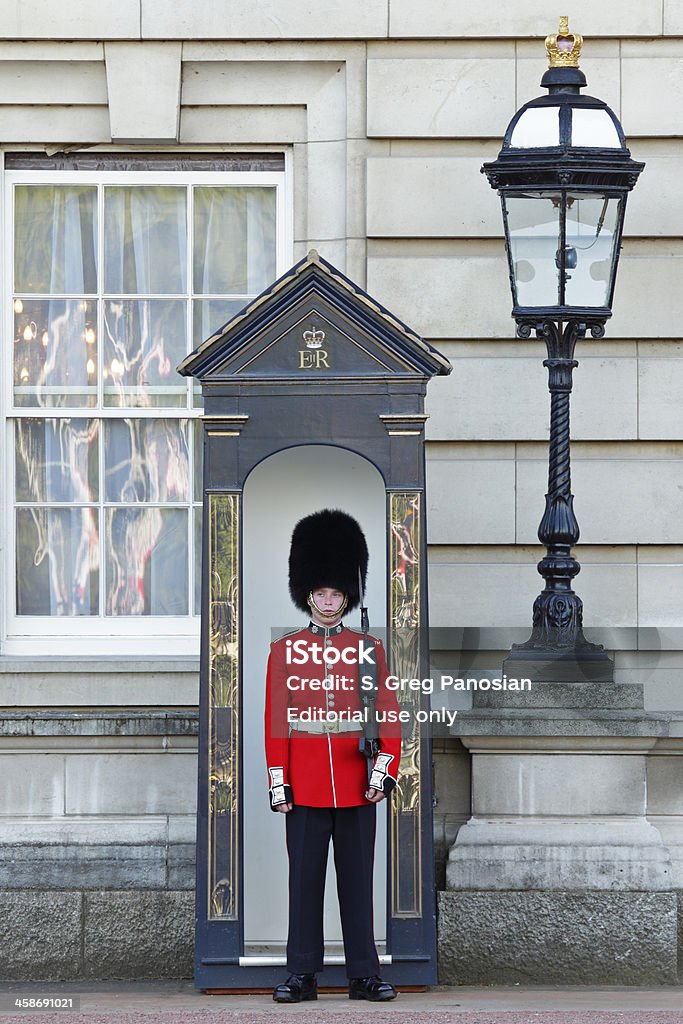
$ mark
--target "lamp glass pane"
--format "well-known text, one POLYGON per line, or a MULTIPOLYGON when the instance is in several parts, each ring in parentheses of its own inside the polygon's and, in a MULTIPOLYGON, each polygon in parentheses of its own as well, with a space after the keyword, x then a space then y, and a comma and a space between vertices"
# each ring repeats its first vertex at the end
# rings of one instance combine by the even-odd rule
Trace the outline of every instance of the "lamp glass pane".
POLYGON ((565 254, 566 276, 565 299, 566 305, 582 307, 605 307, 609 305, 616 259, 615 242, 618 236, 618 221, 620 210, 620 199, 616 197, 605 197, 601 195, 567 195, 565 254))
POLYGON ((513 284, 513 301, 516 306, 527 307, 546 307, 560 304, 559 277, 557 258, 560 242, 561 195, 557 193, 520 194, 506 197, 505 201, 510 265, 513 284))
POLYGON ((572 131, 571 144, 575 147, 594 147, 622 149, 622 144, 615 125, 606 109, 591 109, 573 108, 572 113, 572 131))
POLYGON ((528 109, 522 114, 514 128, 509 142, 510 148, 535 148, 559 146, 560 142, 559 131, 559 105, 550 107, 532 108, 528 109))

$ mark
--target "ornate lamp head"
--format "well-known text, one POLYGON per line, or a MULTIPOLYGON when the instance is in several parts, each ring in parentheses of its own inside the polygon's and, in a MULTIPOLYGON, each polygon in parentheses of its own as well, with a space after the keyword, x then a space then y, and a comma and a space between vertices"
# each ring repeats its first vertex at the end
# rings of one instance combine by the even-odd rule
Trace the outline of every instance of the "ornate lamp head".
POLYGON ((532 99, 516 112, 506 131, 499 157, 482 168, 501 197, 515 319, 519 321, 578 318, 583 322, 604 323, 611 313, 627 196, 645 165, 632 160, 619 120, 606 103, 593 96, 580 94, 587 81, 578 66, 583 37, 569 32, 567 17, 562 17, 558 33, 545 39, 550 64, 540 83, 549 93, 532 99))

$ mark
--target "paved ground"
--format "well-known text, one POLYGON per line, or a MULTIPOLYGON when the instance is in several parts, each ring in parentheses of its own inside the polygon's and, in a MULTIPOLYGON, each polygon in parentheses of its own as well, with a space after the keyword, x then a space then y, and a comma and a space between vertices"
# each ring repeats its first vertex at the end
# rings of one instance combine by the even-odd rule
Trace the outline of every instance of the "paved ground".
POLYGON ((112 1024, 276 1024, 296 1018, 302 1024, 360 1024, 371 1019, 374 1024, 495 1024, 683 1024, 683 988, 632 989, 628 988, 587 988, 563 989, 547 987, 435 988, 425 993, 401 993, 396 1001, 385 1005, 351 1003, 343 993, 322 993, 317 1002, 290 1006, 274 1004, 269 994, 209 996, 196 992, 191 983, 120 983, 88 984, 0 984, 0 1024, 112 1024), (40 996, 73 997, 79 999, 79 1011, 16 1009, 13 1000, 40 996))

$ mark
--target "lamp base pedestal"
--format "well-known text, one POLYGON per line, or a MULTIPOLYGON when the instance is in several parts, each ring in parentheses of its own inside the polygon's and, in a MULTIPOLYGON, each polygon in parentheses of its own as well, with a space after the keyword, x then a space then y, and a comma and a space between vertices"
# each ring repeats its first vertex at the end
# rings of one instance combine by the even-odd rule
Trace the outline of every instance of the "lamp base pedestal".
POLYGON ((528 678, 534 683, 575 682, 614 683, 614 663, 604 650, 596 646, 593 650, 587 651, 568 649, 564 652, 527 648, 521 645, 512 649, 503 663, 503 672, 510 678, 528 678))

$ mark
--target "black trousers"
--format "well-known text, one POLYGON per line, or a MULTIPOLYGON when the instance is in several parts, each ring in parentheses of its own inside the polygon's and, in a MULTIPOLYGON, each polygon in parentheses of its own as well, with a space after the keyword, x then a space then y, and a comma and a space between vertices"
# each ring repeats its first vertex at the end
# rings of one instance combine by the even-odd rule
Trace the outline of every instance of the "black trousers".
POLYGON ((372 976, 379 972, 379 963, 374 941, 373 920, 373 867, 376 824, 376 805, 367 805, 342 808, 321 808, 296 805, 286 816, 286 832, 289 863, 289 930, 287 946, 287 969, 294 974, 322 972, 324 947, 323 924, 323 902, 329 842, 332 838, 347 976, 351 978, 372 976))

